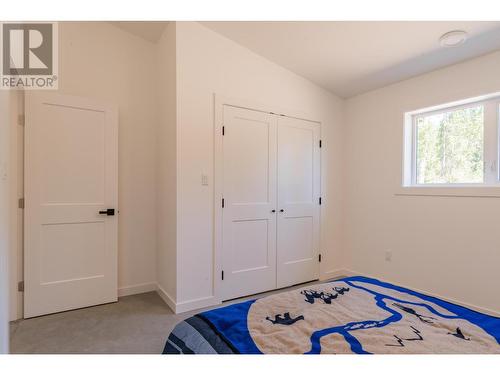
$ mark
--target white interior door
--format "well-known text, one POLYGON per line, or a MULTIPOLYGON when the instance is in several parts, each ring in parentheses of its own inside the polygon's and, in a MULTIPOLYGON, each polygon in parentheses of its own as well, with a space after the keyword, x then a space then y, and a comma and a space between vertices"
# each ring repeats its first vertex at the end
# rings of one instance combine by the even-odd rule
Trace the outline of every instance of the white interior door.
POLYGON ((222 267, 224 274, 222 285, 222 300, 258 293, 276 288, 276 117, 271 114, 224 105, 223 112, 224 133, 223 142, 223 195, 224 199, 223 218, 223 252, 222 267))
POLYGON ((61 311, 117 301, 117 216, 106 209, 118 209, 117 171, 118 135, 117 111, 82 98, 41 93, 29 93, 26 98, 25 150, 25 275, 24 314, 25 318, 61 311))
POLYGON ((320 150, 319 146, 320 134, 320 124, 316 123, 282 116, 278 118, 278 193, 277 238, 277 284, 278 288, 313 280, 319 278, 320 215, 320 150))

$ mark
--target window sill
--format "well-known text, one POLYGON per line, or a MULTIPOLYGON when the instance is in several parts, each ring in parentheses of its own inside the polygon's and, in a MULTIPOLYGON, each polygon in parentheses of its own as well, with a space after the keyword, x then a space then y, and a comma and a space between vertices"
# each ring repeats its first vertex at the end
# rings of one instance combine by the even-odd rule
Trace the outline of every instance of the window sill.
POLYGON ((423 196, 446 197, 469 197, 492 198, 500 198, 500 187, 483 186, 473 187, 465 187, 461 186, 453 187, 449 186, 443 187, 431 187, 423 186, 419 187, 412 186, 408 187, 399 187, 395 194, 397 196, 423 196))

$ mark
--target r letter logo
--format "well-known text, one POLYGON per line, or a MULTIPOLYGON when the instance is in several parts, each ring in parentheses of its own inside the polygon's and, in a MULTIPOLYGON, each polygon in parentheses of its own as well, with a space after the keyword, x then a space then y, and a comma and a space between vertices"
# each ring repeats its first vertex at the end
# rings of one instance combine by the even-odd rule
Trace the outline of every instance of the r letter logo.
POLYGON ((57 89, 58 50, 57 25, 56 23, 2 23, 1 28, 1 36, 0 40, 2 44, 0 88, 5 89, 57 89))

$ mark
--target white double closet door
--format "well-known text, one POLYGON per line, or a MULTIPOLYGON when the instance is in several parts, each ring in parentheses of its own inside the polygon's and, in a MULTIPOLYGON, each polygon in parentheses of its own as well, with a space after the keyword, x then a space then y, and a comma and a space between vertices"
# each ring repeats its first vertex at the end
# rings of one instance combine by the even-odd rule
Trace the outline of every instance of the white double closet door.
POLYGON ((225 300, 319 279, 320 212, 320 123, 225 105, 223 111, 224 130, 223 143, 223 189, 222 268, 223 272, 222 299, 225 300))

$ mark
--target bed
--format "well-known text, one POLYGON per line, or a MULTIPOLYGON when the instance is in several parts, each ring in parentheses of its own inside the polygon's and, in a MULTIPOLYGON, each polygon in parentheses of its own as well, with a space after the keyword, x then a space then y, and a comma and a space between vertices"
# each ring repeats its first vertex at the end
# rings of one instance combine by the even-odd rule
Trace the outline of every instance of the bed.
POLYGON ((367 277, 356 276, 316 285, 305 287, 215 309, 198 314, 178 324, 168 337, 163 354, 306 354, 335 353, 375 354, 500 353, 500 318, 488 315, 398 286, 367 277))

